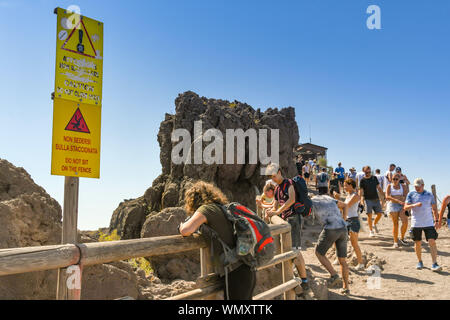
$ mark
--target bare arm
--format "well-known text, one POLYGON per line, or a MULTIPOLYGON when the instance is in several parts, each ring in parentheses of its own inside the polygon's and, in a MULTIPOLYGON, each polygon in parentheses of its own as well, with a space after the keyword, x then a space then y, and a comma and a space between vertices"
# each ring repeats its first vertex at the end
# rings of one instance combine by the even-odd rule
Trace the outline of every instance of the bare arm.
POLYGON ((442 223, 443 216, 446 209, 446 208, 450 202, 450 195, 448 195, 444 198, 439 214, 439 223, 442 223))
POLYGON ((273 203, 271 208, 268 208, 265 212, 265 219, 268 220, 274 213, 279 206, 279 205, 278 201, 274 199, 273 203))
POLYGON ((386 176, 387 179, 389 183, 392 183, 392 174, 389 172, 386 176))
POLYGON ((404 206, 404 210, 407 211, 413 208, 417 207, 421 207, 423 205, 421 204, 423 203, 419 202, 414 204, 406 203, 404 206))
POLYGON ((181 223, 180 226, 179 230, 181 235, 184 236, 188 236, 195 232, 202 224, 207 222, 207 220, 205 216, 201 213, 197 211, 196 211, 192 217, 186 222, 185 223, 181 223))
POLYGON ((404 176, 405 185, 409 186, 410 184, 410 182, 406 176, 404 174, 403 178, 404 176))
POLYGON ((273 203, 264 203, 264 202, 260 204, 261 207, 266 209, 269 208, 273 208, 273 203))
POLYGON ((436 203, 434 204, 432 204, 432 211, 435 219, 433 220, 438 221, 439 221, 439 218, 438 211, 436 203))
POLYGON ((343 209, 343 218, 346 219, 347 217, 348 208, 352 206, 356 203, 359 202, 360 198, 358 194, 355 193, 348 201, 346 200, 345 202, 337 199, 339 201, 337 202, 338 208, 343 209))
MULTIPOLYGON (((386 193, 385 196, 386 200, 388 200, 399 204, 404 205, 404 202, 391 196, 392 185, 390 183, 387 187, 386 193)), ((405 196, 406 189, 405 187, 403 191, 404 193, 405 196)))
POLYGON ((396 202, 396 199, 392 197, 391 196, 391 184, 389 184, 386 189, 385 198, 387 200, 396 202))
POLYGON ((352 206, 356 203, 359 202, 360 198, 361 197, 357 194, 354 194, 350 199, 348 202, 346 202, 347 207, 351 207, 352 206))

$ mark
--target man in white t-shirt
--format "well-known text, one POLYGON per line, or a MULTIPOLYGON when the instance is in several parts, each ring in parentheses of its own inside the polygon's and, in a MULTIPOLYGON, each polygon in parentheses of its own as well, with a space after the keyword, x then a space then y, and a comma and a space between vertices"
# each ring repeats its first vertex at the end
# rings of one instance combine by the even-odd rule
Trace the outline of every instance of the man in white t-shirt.
POLYGON ((379 182, 381 187, 383 190, 384 191, 385 191, 387 186, 386 185, 385 180, 386 182, 386 177, 382 175, 381 176, 381 172, 380 169, 376 169, 375 173, 376 173, 375 175, 379 182))
POLYGON ((309 164, 309 162, 308 162, 303 166, 302 170, 303 174, 303 176, 307 184, 310 182, 311 176, 311 172, 310 174, 311 168, 309 164))
POLYGON ((411 236, 415 243, 415 251, 419 261, 416 268, 421 269, 423 268, 423 264, 421 256, 421 248, 422 232, 425 234, 426 240, 429 244, 433 264, 432 265, 432 271, 439 271, 443 268, 437 264, 437 251, 436 240, 438 236, 436 229, 439 223, 439 219, 436 202, 433 194, 424 189, 424 180, 419 178, 414 181, 415 190, 408 193, 405 203, 404 210, 411 210, 411 236))
MULTIPOLYGON (((376 173, 375 175, 379 182, 379 184, 384 193, 386 192, 387 187, 388 183, 387 182, 386 183, 387 179, 385 176, 381 175, 381 171, 380 169, 376 169, 375 173, 376 173)), ((382 202, 382 207, 384 208, 386 203, 385 198, 383 195, 379 195, 382 202)), ((385 217, 387 217, 387 215, 385 212, 385 217)))
POLYGON ((362 170, 362 171, 356 174, 356 178, 357 188, 359 188, 360 182, 363 177, 364 179, 365 174, 364 170, 364 166, 362 170))
POLYGON ((383 190, 386 192, 387 186, 388 184, 392 183, 392 179, 395 173, 396 165, 394 164, 390 164, 389 170, 387 170, 385 174, 386 182, 386 183, 383 190))

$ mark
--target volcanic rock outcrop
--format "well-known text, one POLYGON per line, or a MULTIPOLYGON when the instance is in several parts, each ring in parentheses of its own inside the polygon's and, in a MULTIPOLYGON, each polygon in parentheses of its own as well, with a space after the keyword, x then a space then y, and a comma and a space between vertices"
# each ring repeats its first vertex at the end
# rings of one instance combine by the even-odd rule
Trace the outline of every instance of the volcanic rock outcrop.
MULTIPOLYGON (((16 167, 6 160, 0 159, 0 249, 19 247, 47 245, 60 243, 61 231, 61 208, 57 201, 50 197, 41 186, 36 185, 28 173, 22 168, 16 167)), ((56 271, 45 271, 5 276, 0 277, 0 299, 49 299, 55 297, 56 287, 56 271)))
MULTIPOLYGON (((236 138, 234 142, 235 150, 234 156, 235 160, 232 164, 225 164, 228 140, 226 130, 230 129, 237 133, 240 128, 244 133, 253 128, 258 134, 267 129, 267 138, 260 142, 267 143, 267 156, 271 158, 271 129, 279 129, 279 162, 285 176, 290 177, 296 174, 293 149, 298 145, 299 135, 294 108, 290 107, 279 110, 270 108, 263 112, 259 109, 255 110, 250 105, 237 101, 230 102, 225 100, 202 98, 194 92, 188 91, 175 98, 175 115, 167 114, 161 123, 158 135, 162 172, 140 198, 122 201, 112 216, 109 228, 112 232, 115 228, 122 239, 177 234, 176 226, 186 217, 182 207, 184 203, 184 194, 191 184, 199 180, 213 183, 225 193, 230 201, 236 201, 255 209, 255 197, 261 190, 268 177, 260 174, 260 168, 265 165, 258 154, 257 163, 248 165, 251 154, 248 140, 245 144, 245 164, 237 163, 236 138), (223 164, 208 164, 204 161, 199 164, 194 164, 195 143, 203 153, 207 153, 209 147, 214 143, 217 138, 223 147, 223 164), (176 163, 172 162, 172 152, 177 153, 182 139, 173 141, 172 134, 176 129, 183 129, 189 133, 191 150, 190 157, 186 156, 191 162, 176 163), (208 129, 216 129, 220 131, 222 138, 215 136, 209 140, 208 129), (194 124, 201 120, 200 136, 194 124)), ((158 276, 169 279, 180 278, 192 281, 198 274, 197 268, 192 268, 193 264, 198 264, 198 254, 152 258, 151 262, 158 276)), ((216 156, 215 151, 210 154, 216 156)))
MULTIPOLYGON (((8 161, 0 159, 0 249, 60 244, 61 240, 62 216, 61 208, 57 201, 50 197, 43 188, 34 183, 30 175, 22 168, 16 167, 8 161)), ((153 276, 146 276, 144 270, 136 269, 126 262, 119 261, 110 263, 86 267, 83 270, 82 281, 82 299, 114 299, 125 296, 129 296, 135 299, 162 299, 192 289, 195 283, 180 280, 171 284, 162 284, 158 278, 153 276)), ((54 300, 56 296, 57 270, 49 270, 4 276, 0 276, 0 299, 13 299, 17 300, 44 299, 54 300)), ((79 237, 81 242, 96 242, 95 238, 88 236, 86 232, 80 232, 79 237)))

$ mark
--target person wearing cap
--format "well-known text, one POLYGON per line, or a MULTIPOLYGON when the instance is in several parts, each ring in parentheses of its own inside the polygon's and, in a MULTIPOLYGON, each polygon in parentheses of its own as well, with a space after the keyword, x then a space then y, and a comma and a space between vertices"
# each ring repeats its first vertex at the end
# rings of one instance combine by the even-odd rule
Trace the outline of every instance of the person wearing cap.
POLYGON ((267 208, 265 212, 265 218, 269 220, 274 224, 282 224, 289 223, 291 226, 291 234, 292 248, 297 252, 297 256, 294 260, 294 263, 301 278, 301 286, 304 291, 309 290, 309 286, 306 273, 305 262, 301 253, 301 214, 295 213, 294 206, 296 202, 296 192, 292 180, 283 177, 279 164, 275 163, 271 163, 266 168, 266 175, 269 175, 273 181, 277 186, 275 190, 273 204, 272 208, 267 208))
POLYGON ((414 182, 414 186, 415 190, 408 193, 405 205, 403 210, 411 210, 411 228, 410 233, 415 245, 415 251, 419 261, 416 267, 418 269, 422 269, 423 265, 421 253, 421 247, 422 233, 424 233, 427 242, 428 242, 432 259, 432 271, 439 271, 443 268, 437 264, 437 252, 436 239, 438 238, 438 234, 436 230, 439 226, 439 220, 436 201, 432 193, 429 192, 424 189, 424 180, 418 177, 414 182))
POLYGON ((353 166, 350 170, 350 172, 348 174, 348 178, 355 180, 356 183, 356 170, 353 166))

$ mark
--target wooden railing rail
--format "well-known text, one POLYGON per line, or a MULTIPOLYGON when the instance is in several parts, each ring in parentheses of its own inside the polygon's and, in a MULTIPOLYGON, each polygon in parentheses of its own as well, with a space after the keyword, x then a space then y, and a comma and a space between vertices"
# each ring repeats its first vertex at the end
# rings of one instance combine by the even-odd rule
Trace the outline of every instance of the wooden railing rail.
MULTIPOLYGON (((76 244, 70 244, 32 247, 3 249, 0 250, 0 276, 22 273, 63 268, 73 265, 87 266, 141 257, 147 257, 178 253, 200 249, 201 265, 201 276, 204 277, 212 272, 211 257, 206 239, 195 233, 193 236, 185 238, 179 235, 156 237, 137 239, 76 244)), ((281 243, 281 253, 277 254, 270 262, 257 269, 261 270, 282 262, 283 284, 255 297, 265 299, 285 293, 285 299, 292 299, 296 296, 293 290, 297 283, 293 276, 292 263, 296 256, 291 247, 291 226, 287 224, 270 225, 271 234, 275 238, 280 235, 281 243)), ((196 289, 171 298, 172 299, 193 299, 210 297, 222 290, 222 285, 216 281, 202 288, 196 289)))

